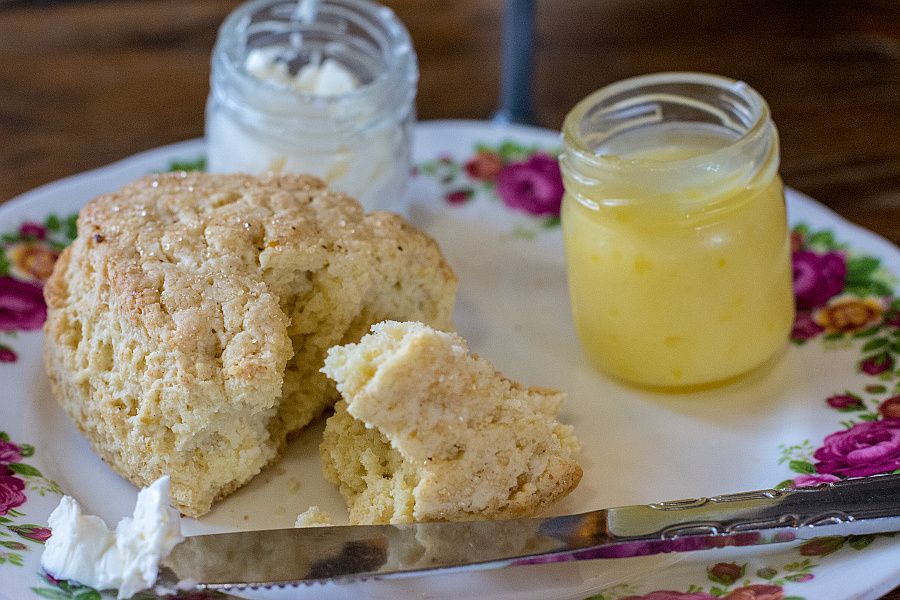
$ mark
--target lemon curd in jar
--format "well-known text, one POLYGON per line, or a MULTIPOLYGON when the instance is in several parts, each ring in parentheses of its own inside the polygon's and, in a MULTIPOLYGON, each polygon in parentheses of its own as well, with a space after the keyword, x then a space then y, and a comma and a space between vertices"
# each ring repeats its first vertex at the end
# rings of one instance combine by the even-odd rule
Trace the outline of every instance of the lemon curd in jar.
POLYGON ((585 351, 597 367, 614 376, 640 385, 668 388, 702 385, 730 379, 764 363, 786 344, 794 313, 791 285, 790 248, 782 183, 777 173, 779 160, 777 134, 763 99, 743 83, 700 74, 663 74, 628 80, 595 93, 573 109, 564 126, 565 149, 561 158, 566 192, 561 210, 571 299, 575 322, 585 351))

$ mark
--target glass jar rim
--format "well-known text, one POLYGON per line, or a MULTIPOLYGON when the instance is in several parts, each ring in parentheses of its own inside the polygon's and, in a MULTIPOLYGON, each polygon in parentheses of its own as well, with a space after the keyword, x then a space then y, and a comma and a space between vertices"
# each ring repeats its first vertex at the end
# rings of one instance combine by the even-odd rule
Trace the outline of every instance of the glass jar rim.
POLYGON ((771 129, 771 119, 769 107, 761 95, 745 82, 718 75, 696 72, 662 72, 631 77, 606 86, 590 94, 575 105, 566 116, 562 128, 562 135, 565 151, 572 151, 579 159, 595 166, 613 167, 601 159, 605 156, 594 151, 586 144, 580 131, 581 123, 589 111, 610 97, 627 92, 639 92, 641 88, 665 84, 695 84, 728 91, 745 100, 751 111, 751 123, 738 137, 728 144, 696 156, 662 161, 648 158, 620 158, 617 164, 622 167, 629 166, 658 170, 680 169, 709 162, 731 154, 742 152, 744 148, 758 142, 771 129))
MULTIPOLYGON (((346 93, 332 96, 323 96, 290 88, 278 88, 278 92, 285 94, 305 103, 325 107, 333 105, 357 102, 369 96, 390 94, 394 86, 408 78, 413 84, 418 77, 417 61, 409 32, 391 8, 366 0, 323 0, 319 7, 320 11, 335 5, 348 9, 382 27, 389 43, 390 52, 382 51, 386 68, 377 74, 369 81, 346 93)), ((246 24, 252 16, 268 8, 280 5, 291 6, 296 4, 296 0, 252 0, 239 6, 228 15, 220 27, 213 57, 213 71, 224 68, 225 76, 238 82, 240 86, 266 85, 244 69, 243 64, 235 61, 235 49, 246 42, 246 24)))

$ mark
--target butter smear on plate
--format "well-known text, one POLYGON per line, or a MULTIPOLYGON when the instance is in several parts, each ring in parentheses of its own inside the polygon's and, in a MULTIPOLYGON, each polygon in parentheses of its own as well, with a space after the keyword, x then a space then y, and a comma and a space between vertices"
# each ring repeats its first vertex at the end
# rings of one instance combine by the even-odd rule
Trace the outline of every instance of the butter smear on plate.
POLYGON ((169 478, 165 476, 140 491, 132 517, 122 518, 113 533, 100 517, 83 514, 78 501, 65 495, 48 519, 53 534, 46 543, 41 559, 42 568, 55 578, 74 581, 99 590, 118 589, 118 599, 129 598, 138 592, 153 587, 156 582, 159 564, 183 538, 180 527, 180 514, 168 504, 169 478))

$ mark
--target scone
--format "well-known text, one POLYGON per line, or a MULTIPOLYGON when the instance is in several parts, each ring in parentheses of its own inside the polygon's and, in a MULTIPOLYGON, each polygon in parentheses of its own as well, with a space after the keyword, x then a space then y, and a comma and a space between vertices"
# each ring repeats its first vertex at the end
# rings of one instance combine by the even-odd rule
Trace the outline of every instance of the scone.
POLYGON ((573 458, 579 446, 571 427, 555 420, 565 394, 549 389, 526 388, 501 376, 486 360, 469 354, 465 341, 456 334, 440 332, 421 323, 380 322, 359 342, 329 349, 323 370, 335 382, 342 397, 328 421, 320 449, 326 478, 338 485, 348 504, 352 524, 423 521, 492 519, 526 516, 575 489, 583 473, 573 458))
POLYGON ((329 346, 357 340, 371 324, 387 318, 423 320, 439 328, 449 328, 457 281, 434 241, 397 216, 386 213, 365 214, 356 200, 329 191, 318 178, 290 175, 260 179, 247 175, 178 174, 150 176, 91 202, 79 213, 77 240, 61 256, 45 289, 47 304, 45 362, 56 398, 110 466, 140 487, 169 474, 173 504, 187 516, 206 514, 213 502, 237 489, 277 456, 288 435, 305 426, 338 398, 320 369, 329 346))

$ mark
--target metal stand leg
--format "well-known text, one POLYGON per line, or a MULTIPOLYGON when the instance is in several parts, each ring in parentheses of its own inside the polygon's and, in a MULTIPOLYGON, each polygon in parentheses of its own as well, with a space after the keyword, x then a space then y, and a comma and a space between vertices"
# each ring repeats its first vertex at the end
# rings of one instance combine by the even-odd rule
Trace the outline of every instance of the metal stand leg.
POLYGON ((500 100, 500 106, 492 120, 501 123, 522 123, 529 124, 535 122, 532 106, 532 85, 535 0, 507 0, 503 25, 500 100))

